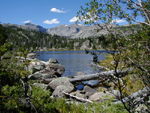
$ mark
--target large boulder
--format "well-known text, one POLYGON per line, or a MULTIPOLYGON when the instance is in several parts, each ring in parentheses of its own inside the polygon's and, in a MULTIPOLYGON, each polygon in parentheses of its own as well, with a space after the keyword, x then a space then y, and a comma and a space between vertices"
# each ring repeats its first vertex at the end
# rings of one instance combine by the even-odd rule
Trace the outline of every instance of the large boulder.
POLYGON ((56 59, 50 58, 48 62, 50 64, 59 64, 59 63, 56 59))
POLYGON ((81 91, 86 92, 91 92, 95 93, 96 91, 96 90, 88 86, 84 86, 83 90, 81 91))
POLYGON ((62 98, 66 96, 62 93, 64 92, 69 93, 73 91, 74 89, 74 87, 66 85, 59 85, 59 87, 58 85, 52 94, 52 96, 57 97, 59 97, 62 98))
POLYGON ((44 79, 49 78, 56 78, 57 76, 55 71, 51 71, 45 70, 41 72, 42 76, 44 79))
POLYGON ((55 72, 55 74, 58 76, 56 77, 61 77, 61 76, 65 71, 65 69, 62 65, 58 64, 50 64, 46 66, 46 70, 50 71, 55 72))
POLYGON ((45 68, 45 64, 41 62, 39 62, 31 61, 28 67, 28 72, 29 70, 32 74, 36 72, 44 69, 45 68))
POLYGON ((41 65, 34 65, 33 68, 38 71, 42 70, 46 67, 45 66, 44 64, 39 64, 41 65))
POLYGON ((103 92, 99 92, 95 93, 89 97, 89 100, 94 101, 101 101, 101 102, 105 100, 109 100, 110 98, 114 98, 114 95, 113 94, 106 91, 105 93, 103 92))
POLYGON ((36 53, 29 53, 28 55, 27 53, 27 58, 34 59, 36 55, 36 53))
POLYGON ((74 91, 76 92, 71 92, 70 94, 78 97, 87 99, 93 94, 97 91, 88 86, 85 86, 82 91, 80 90, 74 91))
POLYGON ((50 88, 54 90, 55 88, 56 90, 56 87, 60 85, 64 85, 70 87, 72 88, 70 89, 74 89, 74 86, 71 82, 70 84, 69 78, 65 77, 60 77, 58 78, 57 78, 53 80, 48 84, 48 88, 50 88))
POLYGON ((38 72, 30 75, 29 76, 28 78, 32 80, 37 80, 42 78, 42 74, 38 72))
POLYGON ((69 93, 73 91, 74 90, 74 86, 71 82, 70 84, 69 78, 65 77, 59 77, 61 78, 57 78, 51 81, 48 85, 47 89, 51 89, 55 91, 52 93, 52 96, 63 98, 61 97, 65 97, 66 96, 62 93, 64 92, 69 93))
POLYGON ((96 90, 91 88, 92 87, 86 86, 85 86, 82 91, 83 92, 85 93, 85 98, 88 98, 95 93, 96 93, 96 90))

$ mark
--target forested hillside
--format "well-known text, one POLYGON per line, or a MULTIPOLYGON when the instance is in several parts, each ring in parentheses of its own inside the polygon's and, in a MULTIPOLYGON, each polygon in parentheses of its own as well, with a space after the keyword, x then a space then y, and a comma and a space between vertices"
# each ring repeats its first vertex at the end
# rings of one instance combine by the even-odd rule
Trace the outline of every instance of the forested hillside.
POLYGON ((7 35, 8 35, 9 41, 9 42, 13 42, 13 45, 26 48, 30 50, 55 50, 57 49, 62 50, 60 49, 71 50, 88 49, 100 49, 100 46, 96 46, 100 44, 101 37, 90 38, 90 37, 82 39, 82 38, 73 39, 60 36, 56 35, 52 35, 47 33, 43 33, 38 31, 32 30, 27 30, 20 28, 16 26, 8 26, 6 27, 5 27, 7 35))

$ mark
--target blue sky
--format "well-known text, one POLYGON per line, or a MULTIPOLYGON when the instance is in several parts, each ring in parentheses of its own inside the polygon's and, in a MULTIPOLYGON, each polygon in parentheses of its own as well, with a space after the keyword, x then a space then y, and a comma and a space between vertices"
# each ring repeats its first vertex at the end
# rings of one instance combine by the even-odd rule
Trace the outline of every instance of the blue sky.
POLYGON ((49 28, 57 26, 63 24, 69 25, 74 23, 74 19, 73 18, 78 14, 76 13, 80 10, 80 6, 84 6, 84 4, 91 0, 0 0, 0 22, 3 23, 8 23, 21 25, 25 23, 30 22, 39 25, 43 26, 41 27, 49 28))
MULTIPOLYGON (((3 23, 8 23, 22 25, 26 23, 31 23, 39 25, 45 28, 51 28, 62 24, 71 25, 69 24, 74 24, 76 20, 75 16, 76 16, 78 11, 79 11, 81 6, 83 6, 84 7, 87 2, 90 2, 90 0, 0 0, 0 22, 3 23)), ((126 24, 128 23, 124 20, 116 19, 117 23, 122 24, 126 24)))

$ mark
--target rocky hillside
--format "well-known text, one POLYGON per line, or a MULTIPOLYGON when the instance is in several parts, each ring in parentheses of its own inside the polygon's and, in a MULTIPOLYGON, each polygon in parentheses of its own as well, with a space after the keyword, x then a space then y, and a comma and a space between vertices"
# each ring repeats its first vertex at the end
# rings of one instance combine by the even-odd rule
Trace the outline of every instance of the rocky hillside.
MULTIPOLYGON (((43 32, 41 33, 47 33, 53 35, 58 35, 62 37, 75 38, 82 38, 95 37, 99 36, 103 34, 103 35, 108 34, 108 31, 106 29, 100 30, 102 31, 97 32, 98 26, 96 25, 91 26, 87 26, 79 24, 64 25, 60 25, 49 29, 44 28, 41 26, 35 24, 29 23, 22 25, 11 24, 7 23, 9 24, 1 24, 6 27, 11 26, 19 27, 20 28, 31 31, 31 30, 43 32)), ((119 26, 113 25, 113 29, 114 28, 120 29, 120 27, 129 27, 129 25, 119 26)), ((131 31, 129 30, 126 31, 127 34, 131 34, 131 31)), ((140 28, 136 26, 135 29, 136 29, 140 28)))
POLYGON ((52 34, 56 34, 62 36, 73 38, 82 38, 93 37, 103 34, 107 34, 107 31, 105 30, 103 30, 98 33, 96 32, 97 26, 88 26, 77 24, 73 24, 69 25, 60 25, 53 28, 48 29, 47 32, 47 33, 52 34))
POLYGON ((6 27, 12 26, 20 28, 31 31, 31 30, 38 31, 43 32, 41 33, 46 33, 47 29, 42 27, 43 26, 35 25, 37 24, 27 23, 23 25, 11 24, 10 23, 4 24, 6 23, 2 24, 5 28, 6 27))

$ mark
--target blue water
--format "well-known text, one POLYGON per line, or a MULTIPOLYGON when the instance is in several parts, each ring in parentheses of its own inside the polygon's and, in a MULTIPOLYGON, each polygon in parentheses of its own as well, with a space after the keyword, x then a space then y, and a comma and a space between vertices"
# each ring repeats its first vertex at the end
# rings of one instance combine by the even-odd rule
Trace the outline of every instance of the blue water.
MULTIPOLYGON (((37 52, 37 56, 38 55, 36 58, 40 60, 47 61, 51 58, 53 58, 57 60, 58 60, 59 63, 65 67, 65 73, 61 76, 68 76, 72 75, 72 76, 76 73, 80 71, 80 72, 84 72, 86 74, 92 74, 98 72, 96 71, 95 71, 93 67, 90 67, 90 64, 93 62, 92 59, 93 58, 92 55, 84 53, 86 52, 84 51, 43 51, 41 52, 37 52)), ((105 58, 105 53, 103 53, 99 55, 99 60, 104 60, 105 58)))

